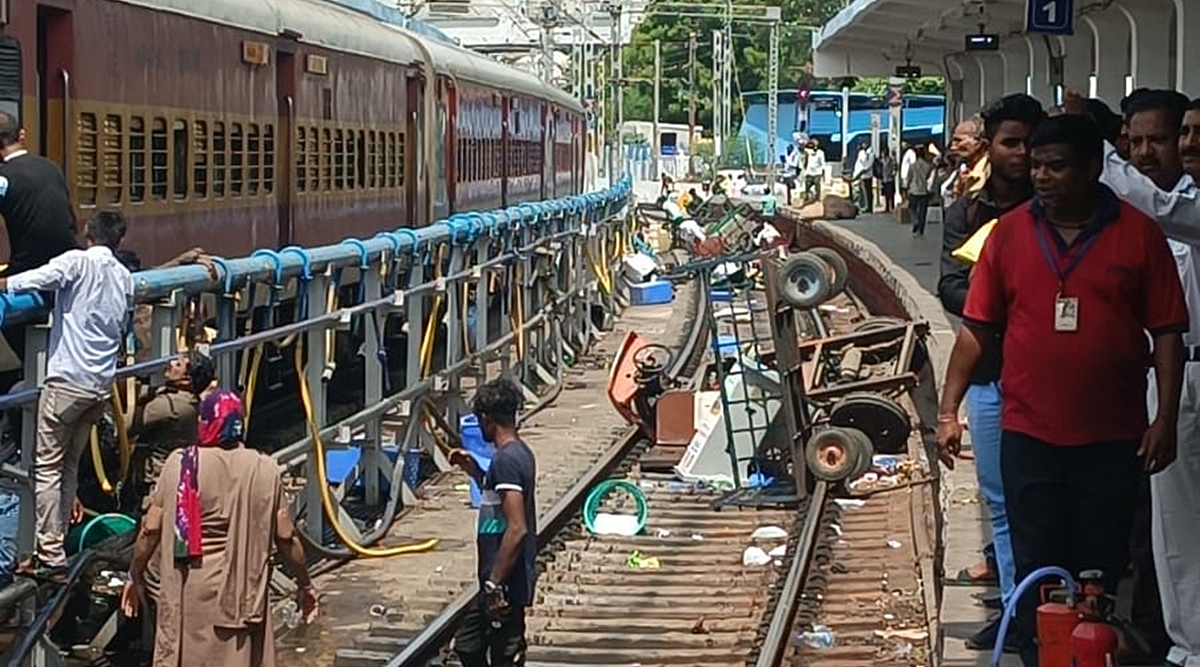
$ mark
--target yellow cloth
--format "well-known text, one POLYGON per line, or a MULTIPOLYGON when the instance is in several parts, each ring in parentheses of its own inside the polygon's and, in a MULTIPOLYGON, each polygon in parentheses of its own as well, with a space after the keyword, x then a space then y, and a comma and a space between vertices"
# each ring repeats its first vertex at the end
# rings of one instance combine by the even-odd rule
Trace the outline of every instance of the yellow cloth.
POLYGON ((972 169, 968 172, 963 180, 963 194, 972 194, 981 190, 990 178, 991 171, 989 158, 985 155, 978 160, 972 169))
POLYGON ((680 195, 677 201, 678 205, 685 211, 687 210, 690 205, 692 198, 689 192, 685 192, 680 195))
POLYGON ((973 235, 957 249, 953 251, 952 256, 960 261, 973 266, 978 260, 982 253, 985 242, 995 226, 998 222, 998 219, 993 219, 984 225, 973 235))

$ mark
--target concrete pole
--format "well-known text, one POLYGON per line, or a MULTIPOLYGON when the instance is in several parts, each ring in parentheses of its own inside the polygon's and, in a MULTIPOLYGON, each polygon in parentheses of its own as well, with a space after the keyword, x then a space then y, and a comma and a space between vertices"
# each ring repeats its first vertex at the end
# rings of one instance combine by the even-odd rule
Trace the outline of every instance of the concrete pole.
POLYGON ((653 172, 652 176, 657 179, 661 176, 660 163, 660 154, 661 150, 659 125, 661 110, 661 101, 660 97, 661 87, 661 40, 655 39, 654 44, 654 76, 652 138, 651 145, 652 155, 651 162, 653 172))

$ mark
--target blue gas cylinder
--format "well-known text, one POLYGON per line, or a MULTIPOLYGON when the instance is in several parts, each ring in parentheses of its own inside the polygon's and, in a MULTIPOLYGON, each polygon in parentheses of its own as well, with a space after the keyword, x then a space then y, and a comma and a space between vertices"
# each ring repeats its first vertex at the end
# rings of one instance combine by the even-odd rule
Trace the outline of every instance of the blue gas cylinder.
MULTIPOLYGON (((475 415, 465 415, 460 418, 460 427, 459 436, 463 447, 475 460, 481 470, 487 472, 494 454, 494 444, 485 440, 481 428, 475 415)), ((472 507, 479 508, 481 500, 481 491, 476 480, 470 479, 470 498, 472 507)))

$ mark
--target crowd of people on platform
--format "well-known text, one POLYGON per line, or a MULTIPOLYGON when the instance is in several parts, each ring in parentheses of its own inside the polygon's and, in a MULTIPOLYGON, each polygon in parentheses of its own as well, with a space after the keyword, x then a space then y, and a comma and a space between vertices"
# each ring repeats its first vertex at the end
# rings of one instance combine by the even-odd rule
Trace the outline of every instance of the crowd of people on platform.
MULTIPOLYGON (((1132 569, 1132 627, 1120 657, 1123 664, 1200 665, 1200 385, 1200 189, 1200 104, 1174 91, 1140 89, 1121 102, 1119 115, 1101 102, 1066 91, 1062 107, 1048 110, 1025 94, 1008 95, 957 128, 952 149, 960 163, 948 191, 938 293, 945 310, 963 319, 946 371, 938 420, 938 442, 943 463, 951 468, 962 453, 964 403, 977 477, 994 536, 984 563, 960 571, 957 583, 999 583, 998 608, 1016 598, 1018 585, 1043 566, 1061 566, 1075 574, 1098 569, 1109 592, 1132 569)), ((1036 666, 1037 585, 1017 598, 1015 627, 1003 647, 1036 666)), ((968 639, 968 647, 990 650, 997 639, 998 618, 968 639)))

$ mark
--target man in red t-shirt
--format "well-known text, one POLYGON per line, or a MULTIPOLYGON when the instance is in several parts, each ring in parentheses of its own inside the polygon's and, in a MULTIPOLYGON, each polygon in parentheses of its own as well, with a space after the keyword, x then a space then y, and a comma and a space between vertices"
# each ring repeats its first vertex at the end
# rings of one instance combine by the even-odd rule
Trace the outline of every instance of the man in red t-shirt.
MULTIPOLYGON (((1099 183, 1104 149, 1100 129, 1088 118, 1070 115, 1051 118, 1039 125, 1030 142, 1035 199, 1002 216, 987 241, 971 282, 960 331, 945 375, 937 438, 945 462, 960 450, 962 429, 957 415, 972 372, 997 328, 1003 331, 1001 468, 1018 582, 1040 567, 1056 564, 1076 574, 1089 568, 1104 571, 1110 592, 1125 569, 1140 469, 1157 472, 1174 460, 1177 415, 1183 367, 1181 332, 1187 329, 1188 313, 1172 255, 1158 226, 1099 183), (1153 363, 1161 404, 1153 423, 1149 425, 1145 406, 1146 368, 1153 363), (1146 331, 1153 337, 1153 354, 1148 344, 1146 331)), ((1017 621, 1026 667, 1038 665, 1035 646, 1037 592, 1034 586, 1019 602, 1017 621)))

